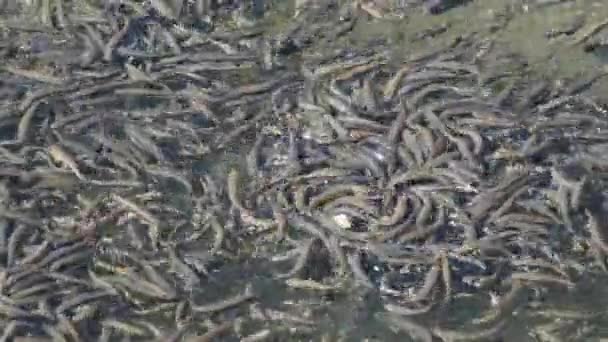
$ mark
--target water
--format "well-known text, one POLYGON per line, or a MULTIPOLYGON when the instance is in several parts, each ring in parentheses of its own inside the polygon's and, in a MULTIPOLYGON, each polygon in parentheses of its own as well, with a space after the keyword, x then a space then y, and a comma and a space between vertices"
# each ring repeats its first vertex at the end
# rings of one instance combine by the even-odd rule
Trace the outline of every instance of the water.
MULTIPOLYGON (((389 52, 388 64, 397 68, 410 58, 442 49, 460 39, 475 35, 474 47, 482 59, 485 54, 515 55, 524 63, 531 83, 539 79, 556 80, 582 79, 607 72, 608 55, 601 46, 593 52, 585 51, 584 44, 574 44, 586 30, 608 17, 608 3, 587 0, 561 1, 472 0, 451 2, 445 12, 437 15, 427 14, 421 6, 414 6, 393 17, 382 10, 381 1, 369 13, 387 14, 383 19, 361 13, 352 28, 335 40, 325 31, 300 53, 295 53, 286 58, 285 69, 298 70, 307 57, 347 47, 360 48, 380 46, 389 52)), ((226 230, 233 240, 223 243, 223 252, 213 256, 205 254, 214 241, 211 237, 185 244, 188 252, 206 258, 207 273, 199 286, 191 291, 191 299, 198 304, 215 302, 236 295, 250 283, 257 297, 255 302, 279 316, 268 315, 240 326, 237 318, 251 315, 256 307, 238 306, 206 317, 205 321, 235 321, 239 329, 248 333, 298 320, 296 331, 280 331, 273 340, 332 341, 405 341, 411 336, 388 326, 382 318, 384 295, 377 289, 367 289, 352 280, 339 291, 326 292, 291 289, 275 274, 289 270, 293 262, 271 262, 264 256, 285 253, 292 247, 285 241, 271 243, 257 238, 263 234, 255 229, 226 220, 226 230), (292 316, 281 318, 278 312, 292 316)), ((500 338, 504 341, 600 341, 606 338, 607 277, 595 269, 576 281, 576 287, 545 286, 527 290, 510 311, 501 315, 508 324, 500 338)), ((458 287, 452 302, 439 302, 434 310, 411 318, 415 323, 431 328, 453 329, 471 333, 484 327, 470 323, 493 310, 508 291, 500 287, 479 291, 458 287)), ((282 135, 283 116, 278 115, 265 118, 234 138, 231 144, 221 151, 194 158, 175 161, 194 179, 208 175, 223 182, 231 169, 247 169, 247 157, 260 133, 282 135)), ((228 25, 253 30, 259 28, 271 36, 283 34, 294 20, 295 1, 255 1, 253 13, 228 25), (269 9, 262 14, 261 6, 264 2, 269 9)), ((163 203, 192 215, 196 210, 189 196, 177 181, 156 182, 163 203)), ((608 78, 601 78, 585 91, 585 95, 598 96, 599 103, 605 103, 608 78)), ((252 84, 265 75, 263 71, 239 70, 230 79, 252 84)), ((112 227, 100 233, 105 238, 121 237, 112 243, 128 245, 130 241, 122 235, 120 227, 112 227)), ((161 233, 161 237, 199 234, 176 225, 161 233)), ((410 285, 420 286, 422 270, 402 270, 410 285)), ((173 326, 174 316, 164 314, 150 319, 164 328, 173 326)), ((218 214, 239 217, 237 210, 209 201, 204 205, 226 211, 218 214)), ((168 262, 147 250, 145 255, 161 267, 168 262)), ((163 303, 128 298, 147 309, 163 303)), ((380 272, 373 261, 365 260, 365 272, 380 272)), ((127 110, 141 108, 141 102, 126 101, 127 110)), ((290 142, 285 138, 276 143, 277 150, 290 142)), ((214 150, 216 139, 201 142, 214 150)), ((494 67, 507 70, 516 66, 498 64, 494 67)), ((39 49, 47 49, 49 41, 41 41, 39 49)), ((239 340, 235 335, 215 340, 239 340)), ((96 196, 96 190, 88 190, 87 197, 96 196)), ((528 138, 513 138, 515 145, 528 138)), ((299 230, 293 238, 307 235, 299 230)), ((259 111, 273 111, 263 105, 259 111)), ((219 113, 221 117, 239 114, 219 113)), ((398 302, 403 298, 395 296, 391 300, 398 302)), ((226 128, 228 134, 237 124, 226 128)), ((151 107, 157 103, 145 100, 151 107)), ((251 190, 245 185, 238 190, 251 190)), ((498 85, 496 91, 500 91, 504 85, 498 85)), ((5 17, 0 24, 11 20, 5 17)), ((375 1, 361 1, 366 5, 375 1)), ((183 136, 171 137, 179 141, 183 136)), ((211 72, 205 76, 215 78, 211 72)), ((417 1, 400 1, 404 4, 417 1)))
MULTIPOLYGON (((607 72, 608 55, 601 48, 595 53, 585 52, 582 46, 572 44, 582 31, 608 17, 608 4, 593 0, 565 1, 559 4, 525 1, 486 0, 482 1, 472 1, 464 5, 455 7, 440 15, 428 15, 416 10, 402 18, 378 20, 371 18, 359 20, 351 33, 339 40, 322 43, 322 48, 331 48, 345 46, 366 46, 377 41, 382 42, 393 51, 394 62, 398 63, 406 56, 423 54, 450 43, 459 37, 471 34, 480 34, 496 49, 522 56, 537 78, 552 77, 571 79, 583 78, 607 72), (568 32, 549 39, 553 31, 565 31, 578 26, 580 21, 585 28, 574 33, 568 32)), ((580 311, 590 313, 600 313, 599 317, 578 320, 571 317, 561 317, 558 312, 552 318, 540 319, 520 308, 515 311, 503 336, 503 341, 570 341, 581 340, 575 336, 586 336, 586 340, 602 340, 606 316, 600 316, 606 309, 606 276, 598 275, 583 279, 575 289, 566 291, 554 289, 542 294, 542 302, 557 311, 580 311), (541 335, 529 333, 533 328, 555 321, 564 321, 564 329, 541 335)), ((457 300, 443 313, 422 316, 417 322, 432 326, 440 322, 449 324, 453 328, 461 328, 488 308, 488 298, 480 300, 474 296, 457 300)), ((348 341, 402 341, 409 338, 391 331, 373 319, 363 319, 349 334, 348 341)), ((349 328, 348 323, 353 315, 352 297, 341 303, 339 299, 334 307, 335 317, 331 322, 337 326, 349 328)), ((288 21, 289 6, 281 5, 267 15, 265 24, 270 26, 270 32, 277 30, 288 21)), ((600 101, 605 101, 605 94, 608 89, 608 78, 602 78, 587 90, 587 94, 600 96, 600 101)), ((378 308, 370 303, 362 309, 368 311, 365 317, 371 318, 378 308)), ((365 295, 354 296, 364 302, 365 295)))

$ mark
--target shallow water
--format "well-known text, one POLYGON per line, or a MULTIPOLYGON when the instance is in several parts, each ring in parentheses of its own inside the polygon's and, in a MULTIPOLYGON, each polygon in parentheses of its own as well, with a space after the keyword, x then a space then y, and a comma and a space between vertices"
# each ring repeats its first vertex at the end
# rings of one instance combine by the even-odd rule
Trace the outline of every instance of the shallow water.
MULTIPOLYGON (((315 45, 320 50, 351 46, 365 46, 379 41, 392 51, 391 55, 396 65, 410 56, 423 54, 445 46, 459 37, 474 33, 485 36, 495 44, 494 49, 523 56, 530 65, 535 77, 582 78, 608 71, 608 54, 585 52, 580 45, 572 45, 576 38, 588 27, 608 17, 608 4, 591 0, 566 1, 560 4, 541 5, 513 0, 474 0, 464 5, 455 7, 440 15, 428 15, 417 8, 401 18, 378 19, 368 18, 360 19, 352 31, 338 41, 325 41, 315 45), (569 27, 583 16, 585 27, 574 34, 548 38, 548 32, 569 27), (429 38, 420 38, 422 33, 438 31, 429 38)), ((272 276, 270 269, 277 267, 249 261, 231 271, 222 271, 221 283, 238 284, 246 279, 249 283, 255 273, 254 285, 258 287, 261 301, 285 308, 303 304, 318 303, 318 309, 327 319, 314 327, 316 337, 310 340, 335 341, 410 341, 410 336, 393 331, 375 317, 383 309, 377 295, 372 291, 353 289, 348 295, 322 296, 312 291, 309 296, 300 292, 296 294, 272 276)), ((608 316, 582 320, 557 317, 542 319, 529 312, 538 300, 559 312, 580 311, 591 313, 606 312, 608 289, 605 275, 583 278, 573 290, 552 289, 532 294, 506 319, 507 327, 502 335, 501 341, 576 341, 577 332, 584 331, 587 341, 598 341, 607 334, 608 316), (563 334, 531 335, 530 330, 549 322, 563 322, 563 334)), ((490 309, 490 297, 473 295, 457 299, 450 304, 414 319, 417 323, 431 327, 440 323, 446 327, 471 331, 478 328, 467 324, 490 309)), ((290 21, 293 6, 291 2, 274 1, 263 19, 258 24, 271 34, 281 31, 290 21)), ((242 140, 242 152, 228 152, 207 160, 201 164, 203 170, 209 168, 220 174, 228 170, 230 166, 242 164, 244 156, 253 140, 242 140)), ((588 90, 588 94, 601 95, 608 89, 608 77, 599 80, 588 90)), ((222 296, 226 294, 226 288, 211 286, 205 290, 205 297, 222 296)))
MULTIPOLYGON (((584 78, 608 71, 608 53, 599 49, 595 53, 585 52, 582 46, 573 43, 585 30, 608 17, 608 3, 586 0, 564 1, 554 5, 552 1, 496 0, 472 0, 438 15, 427 14, 419 7, 405 12, 402 17, 377 19, 362 16, 351 31, 336 41, 327 40, 315 42, 305 53, 329 51, 341 47, 379 45, 390 50, 391 62, 397 66, 410 57, 443 48, 457 39, 474 33, 494 44, 493 51, 499 54, 515 54, 522 57, 530 66, 531 79, 544 78, 584 78), (568 28, 582 18, 586 19, 583 28, 570 35, 565 34, 549 39, 546 32, 568 28)), ((301 291, 288 288, 282 280, 275 277, 277 268, 285 272, 291 263, 272 263, 262 258, 253 257, 224 265, 210 265, 209 274, 199 288, 194 290, 193 299, 199 303, 207 303, 239 293, 247 284, 251 284, 260 301, 266 306, 302 317, 315 316, 315 322, 307 325, 312 334, 291 335, 290 340, 315 341, 407 341, 410 337, 406 334, 390 330, 377 314, 383 311, 381 298, 375 290, 365 290, 355 286, 346 286, 343 292, 324 294, 314 291, 301 291)), ((608 306, 607 276, 593 274, 577 280, 577 286, 571 289, 551 288, 529 291, 512 312, 505 314, 507 325, 501 341, 575 341, 584 336, 585 340, 595 341, 608 336, 608 315, 603 314, 608 306), (529 331, 550 323, 557 323, 558 329, 548 330, 546 334, 533 336, 529 331), (541 304, 543 310, 550 308, 556 310, 547 318, 541 318, 535 311, 541 304), (597 314, 593 317, 571 317, 570 312, 597 314)), ((450 302, 440 305, 430 313, 413 317, 414 322, 426 326, 459 329, 470 332, 480 327, 470 325, 471 321, 492 310, 493 296, 470 291, 450 302)), ((226 150, 194 161, 191 166, 193 175, 198 176, 207 174, 223 179, 231 168, 245 168, 245 157, 251 148, 258 132, 254 130, 238 137, 226 150)), ((294 5, 294 1, 268 1, 270 9, 256 24, 269 34, 279 33, 291 22, 294 5)), ((165 190, 166 201, 174 207, 191 211, 189 200, 177 184, 168 183, 161 187, 165 190)), ((602 78, 587 90, 587 94, 599 96, 599 101, 607 103, 608 78, 602 78)), ((256 255, 257 245, 247 242, 248 232, 237 232, 239 239, 243 239, 243 253, 256 255)), ((244 71, 237 76, 244 80, 255 80, 257 75, 244 71)), ((236 308, 221 317, 236 318, 243 308, 236 308)), ((297 68, 299 61, 297 56, 290 61, 289 67, 297 68)), ((286 246, 278 244, 272 252, 281 253, 286 246)), ((161 324, 173 318, 160 317, 157 322, 161 324)), ((207 246, 190 246, 201 251, 207 246)), ((256 326, 247 329, 255 332, 256 326)), ((508 64, 499 67, 509 69, 508 64)))
MULTIPOLYGON (((410 56, 423 54, 444 46, 458 38, 473 33, 480 33, 495 44, 495 49, 523 56, 530 65, 535 77, 582 78, 608 72, 608 53, 602 50, 593 53, 585 52, 582 46, 573 44, 585 30, 608 17, 608 3, 590 0, 561 1, 563 3, 535 1, 497 0, 474 1, 455 7, 440 15, 427 15, 419 9, 406 14, 403 18, 385 19, 381 20, 370 18, 359 20, 352 32, 338 41, 324 42, 319 49, 347 46, 366 46, 371 43, 380 41, 393 52, 392 57, 396 64, 410 56), (551 31, 564 30, 577 24, 584 17, 584 27, 573 34, 563 34, 553 38, 547 38, 551 31), (440 32, 430 38, 419 39, 421 32, 440 32)), ((529 300, 524 298, 521 306, 514 311, 501 340, 507 341, 578 341, 583 331, 586 340, 599 341, 606 337, 608 318, 606 314, 608 288, 606 276, 598 274, 580 280, 576 288, 568 290, 552 289, 541 294, 530 294, 529 300), (556 311, 579 311, 601 315, 592 319, 578 319, 562 317, 557 312, 553 318, 542 319, 530 312, 538 300, 556 311), (562 322, 564 329, 544 335, 536 335, 529 333, 532 329, 553 322, 562 322)), ((333 338, 339 338, 341 331, 349 333, 347 341, 408 341, 410 337, 392 331, 374 319, 374 314, 382 309, 377 301, 364 299, 375 295, 362 293, 344 300, 335 297, 327 326, 319 327, 321 331, 327 329, 333 338), (355 304, 352 298, 361 298, 355 304)), ((451 305, 438 309, 432 314, 414 318, 417 322, 431 327, 439 323, 455 329, 467 329, 467 323, 489 308, 489 298, 474 296, 455 300, 451 305)), ((270 32, 278 30, 288 22, 291 6, 280 4, 265 17, 264 25, 269 25, 270 32)), ((598 96, 602 103, 608 102, 608 78, 602 78, 587 90, 587 94, 598 96)))

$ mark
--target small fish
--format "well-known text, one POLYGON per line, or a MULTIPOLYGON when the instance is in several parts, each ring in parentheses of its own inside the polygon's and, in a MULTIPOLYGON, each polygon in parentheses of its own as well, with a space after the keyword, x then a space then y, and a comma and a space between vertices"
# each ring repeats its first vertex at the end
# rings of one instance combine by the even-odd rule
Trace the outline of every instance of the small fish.
POLYGON ((60 146, 56 144, 52 144, 54 145, 49 146, 48 150, 49 154, 54 161, 62 164, 71 170, 75 174, 77 178, 83 181, 87 179, 81 173, 75 160, 69 153, 60 146))

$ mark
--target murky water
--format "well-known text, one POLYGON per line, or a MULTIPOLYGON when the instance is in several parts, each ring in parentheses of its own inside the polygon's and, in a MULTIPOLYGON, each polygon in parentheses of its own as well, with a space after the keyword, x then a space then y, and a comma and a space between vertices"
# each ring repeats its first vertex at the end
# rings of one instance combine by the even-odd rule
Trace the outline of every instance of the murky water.
MULTIPOLYGON (((409 57, 434 51, 451 43, 460 37, 475 34, 485 37, 492 48, 521 56, 531 66, 530 71, 538 78, 545 77, 571 79, 584 78, 608 72, 608 50, 586 51, 578 41, 593 26, 606 20, 608 16, 608 3, 592 0, 558 1, 541 1, 488 0, 471 2, 451 9, 441 15, 428 15, 419 10, 407 13, 402 17, 379 20, 369 17, 358 21, 351 33, 337 41, 322 42, 318 49, 329 49, 347 46, 366 46, 378 42, 391 49, 394 63, 398 64, 409 57)), ((513 312, 503 336, 502 341, 578 341, 583 335, 585 340, 600 341, 606 336, 607 278, 601 275, 582 278, 575 289, 568 290, 552 289, 539 294, 526 294, 521 300, 524 304, 513 312), (544 319, 534 314, 534 306, 542 306, 538 300, 549 307, 544 319), (538 334, 529 333, 536 327, 541 327, 538 334)), ((327 325, 318 328, 333 337, 349 336, 348 341, 407 341, 410 337, 388 329, 373 316, 383 309, 372 293, 361 293, 347 298, 333 297, 327 325)), ((441 323, 455 329, 467 329, 467 324, 492 308, 489 298, 472 295, 461 298, 429 315, 416 317, 417 322, 431 326, 441 323)), ((269 32, 277 32, 289 22, 292 4, 280 3, 263 21, 269 32)), ((607 102, 608 78, 601 78, 585 92, 607 102)), ((280 284, 268 284, 280 291, 280 284)), ((479 329, 475 326, 468 327, 472 330, 479 329)), ((271 296, 277 295, 271 290, 271 296)))
MULTIPOLYGON (((608 4, 591 0, 566 1, 562 4, 538 4, 533 1, 498 0, 470 1, 439 15, 429 15, 418 9, 400 18, 376 19, 369 17, 358 20, 352 32, 335 41, 319 41, 306 51, 367 46, 371 44, 382 44, 391 50, 392 61, 396 65, 410 57, 434 51, 470 34, 477 34, 486 38, 493 49, 519 55, 529 64, 534 77, 583 78, 608 71, 608 52, 585 52, 582 46, 574 43, 582 33, 554 33, 568 30, 579 25, 591 26, 608 18, 608 4)), ((313 308, 315 317, 327 317, 322 324, 316 323, 310 327, 315 336, 312 340, 334 341, 408 341, 410 336, 388 328, 377 314, 383 310, 376 292, 352 288, 349 293, 322 295, 312 292, 308 295, 286 288, 282 282, 273 277, 274 264, 253 260, 244 260, 241 264, 213 275, 200 297, 205 300, 240 291, 242 281, 253 282, 262 301, 271 306, 293 307, 294 312, 299 312, 299 307, 313 308)), ((578 336, 586 336, 585 340, 598 341, 608 335, 607 316, 603 314, 608 306, 608 278, 598 275, 581 279, 576 288, 568 290, 553 289, 523 295, 521 306, 513 311, 501 340, 506 341, 576 341, 578 336), (535 306, 541 307, 548 314, 544 319, 533 313, 535 306), (536 327, 542 327, 537 334, 529 334, 536 327)), ((415 322, 432 327, 438 325, 459 330, 472 331, 479 328, 468 324, 492 309, 490 298, 472 293, 438 309, 432 313, 416 317, 415 322)), ((242 165, 255 135, 228 151, 208 158, 194 166, 198 171, 219 174, 225 173, 234 165, 242 165)), ((294 5, 289 1, 274 1, 262 19, 256 25, 270 34, 277 34, 290 22, 294 5)), ((608 78, 601 79, 588 89, 588 94, 603 95, 608 89, 608 78)))
MULTIPOLYGON (((232 322, 231 328, 239 333, 226 337, 194 337, 186 341, 238 341, 242 331, 250 333, 261 329, 273 330, 277 326, 276 336, 265 339, 271 341, 407 341, 418 334, 420 340, 430 341, 442 338, 443 340, 484 340, 484 337, 475 336, 495 328, 496 322, 502 322, 500 333, 488 333, 485 341, 602 341, 608 336, 608 279, 601 270, 583 263, 570 265, 582 266, 584 268, 571 273, 582 274, 579 280, 575 275, 572 280, 575 286, 532 286, 518 293, 514 300, 503 307, 503 299, 509 296, 509 289, 490 286, 483 291, 477 291, 463 281, 450 288, 451 301, 438 301, 432 310, 413 315, 405 321, 390 323, 386 315, 385 297, 401 305, 411 299, 414 287, 420 288, 426 274, 428 276, 440 261, 449 259, 444 249, 432 257, 436 259, 423 267, 403 267, 400 271, 391 270, 395 277, 409 286, 401 292, 379 286, 384 271, 382 263, 370 257, 357 263, 365 265, 362 268, 372 286, 361 286, 365 279, 337 277, 336 284, 310 283, 288 286, 286 279, 276 274, 287 272, 293 267, 292 261, 271 260, 270 255, 281 255, 295 248, 284 240, 275 242, 272 239, 262 237, 269 230, 267 221, 273 216, 275 208, 264 208, 261 211, 264 217, 253 225, 248 220, 252 220, 247 208, 240 208, 233 194, 223 194, 224 188, 230 193, 231 185, 229 183, 234 170, 246 171, 250 163, 248 159, 260 135, 272 136, 275 142, 268 148, 277 152, 277 163, 287 164, 290 156, 284 157, 284 146, 291 146, 289 130, 294 128, 285 122, 293 118, 295 109, 287 106, 288 110, 274 114, 275 109, 265 104, 255 108, 259 113, 274 113, 256 121, 251 119, 252 115, 235 111, 231 113, 218 111, 218 117, 233 119, 225 128, 225 132, 217 132, 193 119, 187 125, 198 126, 193 137, 184 138, 189 130, 179 126, 169 137, 159 134, 159 140, 167 139, 166 145, 179 145, 180 140, 191 138, 207 149, 191 159, 185 157, 181 161, 178 150, 161 151, 171 156, 168 159, 176 168, 185 169, 189 179, 196 180, 183 186, 180 177, 163 177, 162 180, 149 181, 154 177, 144 179, 146 192, 132 195, 145 204, 159 198, 160 204, 155 204, 154 215, 166 215, 166 220, 177 225, 159 233, 161 240, 175 238, 179 242, 167 242, 163 248, 173 251, 185 244, 185 256, 205 265, 198 272, 205 275, 198 285, 184 290, 181 287, 177 295, 171 296, 162 292, 167 290, 150 285, 152 292, 159 290, 163 295, 154 294, 163 300, 143 300, 136 295, 131 297, 129 290, 121 298, 132 304, 139 313, 166 304, 185 307, 194 303, 212 303, 238 295, 251 287, 257 303, 249 303, 249 297, 234 305, 227 305, 226 308, 216 311, 209 309, 211 313, 204 318, 193 318, 194 314, 184 314, 183 317, 174 312, 164 312, 149 319, 161 329, 172 331, 175 324, 191 324, 202 328, 197 331, 211 331, 224 321, 232 322), (207 253, 214 248, 214 239, 204 234, 214 230, 213 224, 200 231, 182 222, 181 214, 189 218, 196 215, 199 208, 194 207, 189 187, 194 188, 193 192, 214 193, 213 185, 220 189, 216 191, 222 195, 206 200, 202 211, 213 208, 214 214, 204 213, 215 219, 221 218, 221 228, 215 231, 215 237, 224 239, 224 234, 230 235, 230 239, 221 240, 214 253, 207 253), (218 148, 224 141, 222 138, 231 135, 228 145, 218 148), (217 184, 205 183, 205 177, 219 180, 217 184), (238 130, 240 122, 252 123, 241 131, 238 130), (157 208, 163 205, 176 210, 165 212, 157 208), (429 340, 425 332, 433 331, 434 336, 429 340), (188 240, 193 236, 205 236, 195 241, 188 240), (251 321, 240 321, 241 317, 253 317, 251 321), (232 202, 230 206, 222 206, 221 201, 232 202), (314 288, 315 286, 335 286, 335 288, 314 288), (208 150, 220 149, 220 152, 208 153, 208 150), (238 307, 241 302, 246 302, 249 306, 238 307)), ((557 84, 608 74, 608 33, 603 33, 607 38, 602 38, 602 30, 597 34, 591 31, 608 18, 608 3, 591 0, 551 1, 551 0, 472 0, 472 1, 445 1, 450 7, 440 14, 430 14, 420 5, 423 1, 395 1, 403 5, 404 9, 395 9, 394 13, 380 5, 392 2, 390 1, 359 1, 358 3, 368 9, 356 12, 358 16, 352 27, 348 27, 334 40, 329 28, 324 28, 317 36, 310 38, 307 46, 297 53, 287 53, 276 75, 278 79, 281 71, 301 72, 304 69, 301 63, 310 57, 332 55, 332 52, 342 49, 361 50, 371 46, 387 52, 386 64, 398 70, 407 61, 434 51, 446 50, 446 46, 452 46, 456 42, 467 41, 468 36, 476 39, 471 43, 478 54, 473 58, 480 60, 488 56, 517 56, 503 65, 499 60, 495 64, 489 63, 490 67, 508 71, 517 68, 517 73, 526 73, 526 75, 518 75, 529 81, 531 86, 541 78, 557 84), (410 9, 405 3, 413 4, 410 9), (371 6, 375 2, 377 6, 371 6)), ((256 6, 255 11, 233 20, 226 19, 227 23, 223 23, 236 31, 262 31, 264 36, 280 38, 295 20, 296 2, 280 0, 266 1, 266 11, 256 6)), ((164 254, 162 256, 154 243, 150 243, 149 239, 159 238, 136 224, 128 226, 128 234, 124 232, 126 224, 99 226, 99 240, 109 244, 114 244, 130 252, 137 249, 132 248, 135 239, 150 233, 151 238, 142 238, 142 245, 151 244, 153 248, 141 248, 144 261, 160 268, 169 265, 168 258, 164 254)), ((236 71, 222 79, 213 71, 202 76, 194 72, 179 70, 183 74, 201 83, 210 82, 209 79, 220 79, 217 96, 213 92, 200 95, 205 101, 216 102, 214 105, 221 108, 223 104, 223 92, 230 94, 232 83, 246 84, 244 93, 258 95, 256 91, 248 88, 259 81, 276 77, 269 70, 248 69, 237 64, 236 71)), ((79 208, 82 203, 87 203, 87 198, 93 198, 106 190, 79 187, 76 179, 57 178, 56 183, 46 184, 40 187, 46 189, 60 188, 65 194, 59 195, 50 190, 52 195, 72 204, 65 205, 70 210, 74 209, 77 213, 89 211, 79 208), (68 201, 80 190, 80 195, 86 199, 78 198, 81 203, 74 204, 68 201)), ((128 98, 119 104, 122 106, 120 116, 147 107, 151 109, 165 104, 164 100, 141 100, 138 98, 128 98)), ((136 63, 135 69, 127 69, 126 73, 130 79, 139 77, 152 84, 158 80, 145 79, 153 72, 153 64, 166 57, 163 55, 150 57, 151 63, 136 63)), ((608 77, 601 78, 582 94, 597 97, 598 103, 608 104, 608 77)), ((105 266, 108 269, 99 273, 110 280, 121 280, 121 276, 139 276, 137 272, 132 274, 115 265, 105 266), (117 275, 108 276, 105 272, 117 275)), ((4 126, 1 132, 6 133, 2 140, 10 140, 27 130, 26 124, 15 124, 15 121, 4 126)), ((317 278, 323 278, 330 268, 328 260, 317 261, 303 270, 308 274, 323 274, 317 278)), ((255 186, 253 175, 242 176, 244 184, 236 187, 236 192, 245 193, 244 196, 250 195, 247 192, 264 191, 255 186)), ((356 238, 342 245, 321 235, 321 238, 313 238, 335 249, 360 247, 356 238)), ((130 207, 134 214, 123 219, 128 221, 139 215, 149 226, 155 226, 152 213, 130 207)), ((179 106, 178 102, 184 99, 163 94, 164 89, 152 89, 160 93, 159 98, 169 98, 165 109, 170 112, 179 106)), ((243 39, 243 42, 233 44, 238 47, 221 47, 236 55, 249 47, 247 44, 258 44, 260 41, 243 39)), ((524 145, 529 140, 527 130, 534 131, 536 128, 522 127, 521 130, 526 132, 512 139, 513 146, 524 145)), ((47 50, 50 40, 40 39, 29 43, 35 46, 28 51, 47 50)), ((93 73, 93 67, 86 65, 80 70, 83 79, 87 77, 98 77, 102 80, 105 76, 93 73)), ((305 244, 310 232, 296 230, 291 238, 297 239, 297 244, 305 244)), ((327 246, 319 248, 322 259, 339 258, 327 246)), ((49 141, 54 141, 59 134, 48 133, 49 138, 32 150, 44 150, 49 141)), ((297 205, 299 194, 285 194, 285 202, 297 205)), ((498 93, 506 87, 504 83, 493 84, 488 93, 498 93)), ((2 253, 7 254, 6 259, 15 258, 14 254, 9 258, 10 244, 3 239, 2 253)), ((137 336, 133 326, 122 327, 125 336, 137 336)), ((502 174, 491 174, 492 168, 483 177, 498 182, 502 174)), ((41 135, 55 128, 44 122, 35 121, 37 126, 47 129, 41 135)), ((13 185, 11 182, 20 182, 13 179, 18 177, 7 171, 7 188, 13 185)), ((84 273, 82 268, 76 268, 74 277, 87 277, 93 273, 84 273)), ((7 17, 0 18, 0 25, 18 25, 7 17)), ((182 286, 182 279, 172 279, 167 287, 182 286)), ((131 52, 133 55, 123 61, 127 65, 141 56, 131 52)), ((78 164, 70 166, 69 160, 62 160, 78 176, 78 164)), ((498 283, 503 280, 499 270, 494 270, 497 278, 489 281, 498 283)), ((95 126, 89 133, 98 130, 105 134, 107 127, 100 124, 101 128, 95 126)), ((134 126, 151 124, 145 120, 128 123, 134 126)), ((48 117, 62 116, 54 106, 48 117)), ((569 241, 559 245, 574 249, 575 242, 569 241)), ((58 100, 53 97, 52 105, 61 107, 63 99, 58 100)), ((2 266, 2 272, 11 272, 14 265, 2 266)), ((561 230, 548 238, 562 239, 561 230)), ((373 134, 365 130, 354 130, 363 136, 373 134)), ((150 165, 143 163, 136 167, 144 169, 137 172, 145 173, 145 168, 150 165)), ((122 306, 112 307, 107 312, 122 311, 122 306)), ((2 329, 17 324, 2 321, 2 329)), ((326 153, 332 146, 329 144, 318 149, 326 153)), ((96 19, 92 13, 92 18, 80 19, 94 24, 96 19)), ((370 194, 371 200, 378 202, 379 194, 370 194)), ((169 126, 169 122, 162 122, 157 131, 169 126)), ((125 317, 132 313, 124 306, 126 312, 124 320, 126 321, 132 317, 125 317)), ((5 108, 12 110, 14 104, 7 101, 5 108)), ((355 1, 338 1, 339 5, 355 3, 355 1)), ((23 141, 7 143, 8 149, 23 141)), ((32 241, 47 232, 33 234, 32 241)), ((217 68, 233 68, 233 65, 212 66, 217 68)), ((146 139, 136 141, 135 144, 146 145, 146 139)), ((387 161, 379 151, 378 158, 382 162, 387 161)), ((197 309, 206 314, 206 309, 202 304, 197 309)), ((35 334, 48 334, 48 331, 36 330, 35 334)), ((117 99, 101 98, 111 104, 117 99)), ((124 284, 115 288, 122 290, 130 286, 124 284)), ((166 274, 178 274, 172 267, 166 274)), ((298 10, 306 11, 306 6, 314 6, 312 2, 298 10)), ((83 160, 93 165, 96 161, 90 162, 86 158, 78 161, 84 163, 83 160)), ((441 237, 450 243, 448 233, 441 237)), ((154 148, 146 151, 151 154, 158 152, 154 148)), ((106 123, 107 126, 119 125, 117 122, 106 123)), ((134 159, 146 159, 134 153, 134 159)), ((139 316, 135 320, 134 326, 138 328, 139 316)), ((7 42, 0 42, 0 47, 8 46, 7 42)), ((100 334, 96 327, 91 335, 100 334)), ((17 229, 6 228, 6 234, 17 229)), ((517 287, 516 281, 512 281, 511 288, 517 287)), ((55 79, 44 80, 52 85, 55 79)), ((359 256, 359 250, 349 256, 359 256)), ((233 99, 227 95, 228 100, 240 100, 240 97, 233 99)), ((498 262, 491 267, 501 268, 498 262)), ((96 286, 114 288, 106 284, 96 286)), ((522 122, 533 122, 523 117, 522 122)), ((487 227, 474 227, 482 231, 487 227)), ((575 220, 574 225, 584 225, 575 220)), ((515 129, 511 132, 515 136, 518 135, 515 129)), ((69 52, 61 56, 69 58, 69 52)), ((494 137, 482 137, 494 141, 494 137)), ((442 279, 449 278, 444 272, 442 279)), ((276 183, 279 184, 282 180, 280 176, 276 183)), ((152 41, 157 37, 146 37, 152 41)), ((484 94, 473 94, 484 98, 484 94)), ((174 83, 181 85, 183 82, 175 81, 174 83)), ((44 307, 35 309, 42 312, 44 307)), ((351 164, 355 168, 361 164, 351 164)), ((503 165, 493 165, 497 169, 503 165)), ((318 203, 325 204, 322 198, 318 203)), ((359 231, 352 231, 353 234, 359 234, 359 231)), ((47 321, 56 323, 52 318, 47 321)), ((151 88, 142 88, 151 92, 151 88)), ((305 104, 310 107, 314 106, 310 103, 305 104)), ((108 35, 111 31, 101 33, 108 35)), ((307 196, 306 189, 302 193, 307 196)), ((20 101, 24 101, 20 94, 20 101)), ((130 132, 139 132, 135 129, 130 132)))

